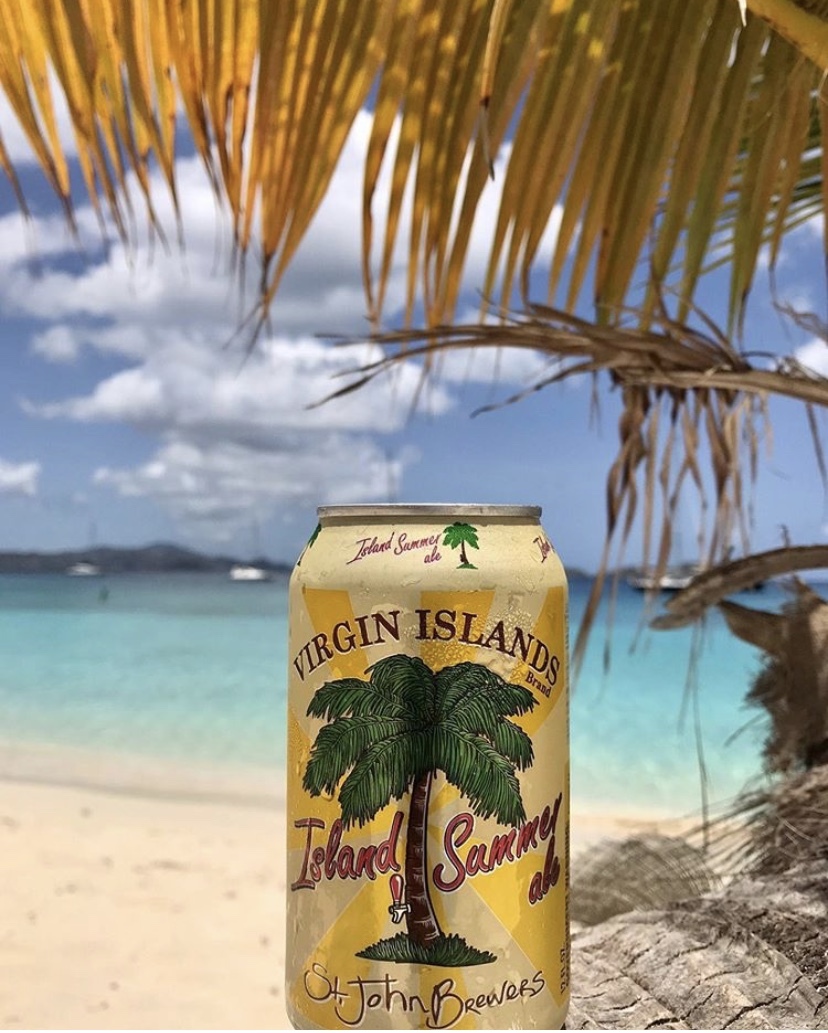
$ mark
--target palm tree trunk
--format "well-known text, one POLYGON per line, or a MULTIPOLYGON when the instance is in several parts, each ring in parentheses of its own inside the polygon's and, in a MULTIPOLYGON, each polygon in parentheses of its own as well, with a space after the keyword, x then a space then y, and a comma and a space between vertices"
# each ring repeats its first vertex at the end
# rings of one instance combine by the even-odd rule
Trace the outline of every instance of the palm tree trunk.
POLYGON ((460 553, 461 561, 464 566, 468 566, 469 564, 467 556, 465 549, 465 542, 461 540, 460 545, 460 553))
POLYGON ((443 935, 434 912, 429 893, 426 859, 427 855, 428 809, 433 774, 430 771, 415 778, 411 796, 408 824, 405 862, 406 896, 410 909, 406 917, 409 940, 422 946, 427 946, 443 935))

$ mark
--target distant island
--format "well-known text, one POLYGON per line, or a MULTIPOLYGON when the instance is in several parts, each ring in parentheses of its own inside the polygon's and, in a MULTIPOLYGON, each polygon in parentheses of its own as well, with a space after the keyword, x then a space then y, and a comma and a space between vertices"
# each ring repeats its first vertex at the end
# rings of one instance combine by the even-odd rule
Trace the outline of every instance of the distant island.
POLYGON ((85 571, 103 574, 146 573, 228 573, 235 568, 244 567, 255 568, 273 575, 290 574, 291 566, 261 557, 250 560, 242 560, 233 557, 208 555, 173 544, 156 543, 136 548, 121 548, 106 546, 59 552, 0 552, 0 574, 52 574, 85 571))
MULTIPOLYGON (((104 546, 55 552, 25 551, 0 551, 0 574, 37 574, 76 573, 113 574, 136 573, 216 573, 230 575, 230 571, 258 570, 269 576, 288 575, 292 569, 292 565, 260 557, 245 559, 222 555, 209 555, 171 543, 155 543, 143 547, 123 548, 104 546)), ((592 578, 588 572, 573 567, 566 571, 569 581, 592 578)))

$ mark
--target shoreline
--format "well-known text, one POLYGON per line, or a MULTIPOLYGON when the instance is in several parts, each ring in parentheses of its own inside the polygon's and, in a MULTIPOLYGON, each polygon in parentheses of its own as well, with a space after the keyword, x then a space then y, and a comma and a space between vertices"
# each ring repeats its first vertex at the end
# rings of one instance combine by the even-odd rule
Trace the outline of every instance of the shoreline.
MULTIPOLYGON (((113 757, 91 753, 42 746, 31 753, 26 745, 17 749, 17 763, 0 749, 0 844, 6 892, 0 896, 0 964, 6 977, 0 983, 0 1028, 19 1028, 250 1028, 289 1029, 282 985, 285 955, 285 801, 280 779, 267 779, 267 791, 252 795, 256 773, 236 774, 218 798, 204 780, 192 782, 188 796, 180 784, 163 791, 163 780, 181 767, 144 758, 144 769, 155 768, 155 780, 145 787, 103 784, 113 757), (20 765, 24 755, 39 759, 25 774, 20 765), (70 755, 87 766, 73 771, 66 764, 70 755), (77 785, 83 775, 98 781, 96 785, 77 785)), ((651 813, 587 810, 573 813, 573 855, 599 840, 645 830, 676 831, 675 822, 651 813)))
MULTIPOLYGON (((3 737, 0 733, 0 783, 66 788, 126 797, 155 799, 161 802, 196 803, 258 808, 285 808, 285 766, 243 765, 235 761, 174 759, 167 756, 3 737)), ((576 793, 571 799, 571 810, 585 826, 616 825, 622 828, 664 823, 686 823, 701 819, 698 808, 677 807, 673 812, 662 805, 632 801, 622 806, 613 801, 578 798, 576 793)), ((711 810, 715 811, 728 801, 711 801, 711 810)))
POLYGON ((274 768, 218 762, 173 760, 167 757, 29 740, 0 738, 0 782, 72 788, 131 797, 147 797, 162 801, 197 802, 256 807, 283 806, 285 797, 283 772, 274 768))

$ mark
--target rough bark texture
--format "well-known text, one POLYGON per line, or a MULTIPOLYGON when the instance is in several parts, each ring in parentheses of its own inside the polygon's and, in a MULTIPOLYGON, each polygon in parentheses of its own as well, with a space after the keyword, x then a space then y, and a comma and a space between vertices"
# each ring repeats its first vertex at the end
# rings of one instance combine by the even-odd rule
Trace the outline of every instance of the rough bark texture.
MULTIPOLYGON (((631 911, 574 933, 572 999, 567 1028, 664 1029, 828 1029, 828 603, 804 585, 797 585, 795 602, 779 616, 728 603, 721 604, 733 633, 765 650, 768 660, 748 698, 768 712, 772 726, 765 753, 769 768, 788 775, 773 787, 737 802, 712 839, 711 859, 728 874, 737 872, 726 888, 700 894, 683 872, 703 871, 686 849, 678 854, 655 842, 632 842, 598 854, 583 870, 587 891, 580 910, 585 921, 649 900, 649 910, 631 911), (637 897, 618 893, 617 885, 641 882, 637 897), (672 895, 687 886, 685 901, 672 895)), ((573 898, 579 885, 573 878, 573 898)))
POLYGON ((817 860, 776 875, 744 877, 733 882, 726 889, 658 911, 629 913, 575 933, 573 937, 573 992, 567 1026, 571 1029, 825 1029, 828 1024, 828 864, 817 860))
POLYGON ((614 843, 599 844, 579 859, 572 872, 570 914, 573 922, 593 926, 619 914, 637 911, 662 909, 676 901, 698 896, 720 887, 721 882, 707 860, 703 851, 680 838, 657 835, 645 835, 614 843))

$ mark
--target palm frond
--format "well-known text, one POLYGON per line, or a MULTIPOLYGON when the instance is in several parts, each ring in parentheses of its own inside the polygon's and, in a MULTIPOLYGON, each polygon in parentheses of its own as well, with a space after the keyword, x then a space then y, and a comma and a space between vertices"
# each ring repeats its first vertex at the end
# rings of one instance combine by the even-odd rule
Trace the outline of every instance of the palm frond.
POLYGON ((510 761, 500 753, 483 737, 452 727, 438 726, 429 733, 434 737, 432 747, 435 766, 443 770, 448 781, 466 797, 475 813, 485 818, 493 816, 502 824, 515 826, 525 819, 525 812, 517 779, 510 761))
POLYGON ((398 654, 380 659, 369 668, 371 681, 383 695, 394 699, 410 717, 417 721, 428 720, 433 713, 436 688, 433 674, 429 668, 419 657, 402 654, 398 654))
MULTIPOLYGON (((565 379, 603 371, 609 373, 612 386, 621 391, 623 408, 618 427, 618 450, 606 481, 607 540, 572 655, 576 671, 582 659, 589 631, 596 616, 612 559, 619 568, 634 521, 643 513, 645 528, 643 566, 662 574, 669 558, 678 503, 687 489, 697 491, 706 518, 699 531, 698 554, 703 567, 726 562, 735 539, 748 552, 749 534, 746 517, 749 487, 756 474, 767 419, 766 394, 778 394, 812 406, 828 407, 828 380, 790 357, 768 364, 768 356, 736 351, 723 331, 699 313, 704 330, 675 321, 662 306, 648 331, 637 327, 602 327, 548 306, 533 304, 524 316, 500 310, 499 325, 460 325, 390 332, 371 338, 384 349, 384 356, 356 373, 361 383, 385 373, 401 356, 440 355, 453 349, 519 348, 549 356, 550 371, 529 387, 499 404, 510 404, 565 379), (707 450, 715 495, 709 500, 699 460, 707 450)), ((805 553, 768 553, 766 557, 721 567, 725 594, 787 570, 824 565, 825 548, 814 547, 805 553)), ((670 615, 659 619, 658 627, 667 627, 695 619, 713 599, 715 572, 711 573, 669 603, 670 615)))
POLYGON ((381 717, 397 717, 405 714, 405 709, 393 685, 386 683, 381 684, 373 679, 369 681, 353 678, 345 678, 326 682, 316 691, 309 704, 307 712, 308 716, 330 720, 338 719, 349 713, 355 716, 374 714, 381 717))
POLYGON ((720 887, 720 880, 702 851, 680 838, 652 834, 618 841, 605 841, 592 846, 579 860, 571 883, 572 920, 594 926, 616 915, 635 910, 658 910, 684 899, 698 896, 720 887))
POLYGON ((339 798, 343 823, 347 829, 354 824, 363 825, 374 817, 378 811, 392 800, 401 798, 409 791, 413 778, 421 772, 431 770, 431 739, 429 730, 413 731, 409 729, 374 744, 364 751, 341 786, 339 798))
MULTIPOLYGON (((161 0, 0 0, 0 85, 52 187, 69 211, 77 200, 55 121, 55 91, 64 95, 72 123, 82 181, 92 203, 126 237, 132 233, 127 182, 131 173, 151 222, 159 228, 149 172, 156 163, 177 206, 175 120, 180 110, 208 176, 230 211, 237 247, 260 252, 262 318, 329 185, 350 129, 366 105, 374 110, 363 184, 363 268, 370 315, 380 320, 399 236, 407 235, 406 318, 420 300, 429 326, 451 320, 457 303, 474 221, 495 155, 503 150, 502 189, 483 292, 509 302, 517 285, 526 299, 535 272, 549 273, 548 290, 572 310, 592 274, 597 319, 614 324, 638 279, 646 280, 643 313, 655 312, 658 289, 676 270, 683 319, 706 261, 723 254, 731 264, 730 327, 737 326, 763 241, 771 241, 773 258, 787 229, 823 208, 821 76, 828 66, 828 18, 823 10, 786 0, 751 0, 744 28, 735 2, 720 0, 576 0, 493 4, 478 0, 297 0, 292 4, 255 0, 165 2, 161 0), (560 218, 560 232, 550 260, 543 243, 550 220, 560 218), (377 186, 384 160, 391 169, 391 194, 379 201, 377 186), (409 223, 403 226, 408 183, 414 184, 409 223)), ((19 191, 12 165, 0 148, 0 162, 19 191)))
POLYGON ((444 529, 444 539, 443 544, 455 548, 462 544, 466 544, 475 549, 479 549, 479 542, 476 530, 471 525, 459 522, 455 522, 444 529))
POLYGON ((397 738, 410 731, 410 723, 400 718, 383 718, 376 714, 349 717, 341 717, 320 729, 313 745, 303 778, 303 786, 310 794, 333 793, 338 783, 364 753, 376 744, 397 738))
POLYGON ((521 770, 531 766, 534 756, 531 738, 521 729, 505 717, 502 708, 492 694, 488 694, 482 689, 466 696, 461 703, 442 719, 446 728, 479 736, 485 739, 514 766, 521 770))
POLYGON ((718 604, 728 596, 750 588, 768 579, 803 571, 828 568, 828 545, 819 544, 810 546, 788 546, 753 554, 745 558, 722 564, 695 577, 689 586, 676 594, 666 602, 666 613, 652 620, 652 627, 663 630, 684 626, 696 620, 711 606, 718 604))
POLYGON ((466 727, 465 722, 479 720, 489 714, 495 716, 512 716, 528 713, 537 703, 529 689, 507 682, 495 672, 479 663, 463 662, 459 664, 442 668, 436 675, 438 711, 442 720, 450 720, 459 726, 466 727))
POLYGON ((488 737, 495 749, 520 770, 525 770, 532 765, 534 758, 534 750, 531 739, 525 731, 507 719, 503 718, 496 723, 488 737))

